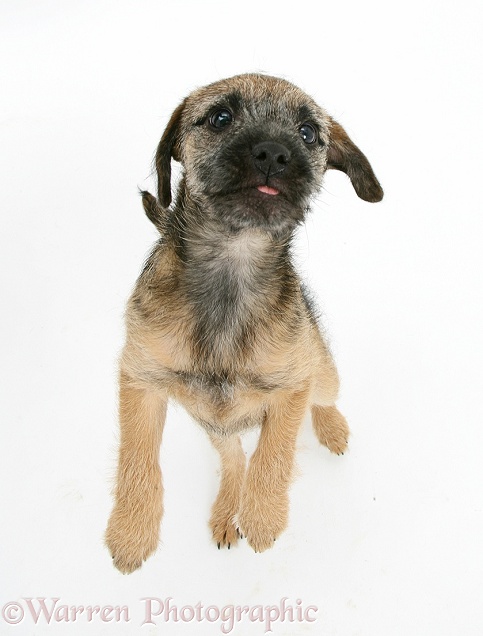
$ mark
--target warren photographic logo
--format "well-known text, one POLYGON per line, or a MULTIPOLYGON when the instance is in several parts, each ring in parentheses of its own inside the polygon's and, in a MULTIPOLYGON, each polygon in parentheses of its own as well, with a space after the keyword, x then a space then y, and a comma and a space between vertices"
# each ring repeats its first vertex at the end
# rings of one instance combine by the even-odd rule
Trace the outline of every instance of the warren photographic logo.
POLYGON ((132 608, 126 605, 75 605, 62 602, 59 596, 47 599, 43 597, 25 597, 18 601, 8 602, 1 608, 1 617, 4 623, 11 625, 74 623, 137 623, 141 625, 158 625, 162 623, 196 624, 205 622, 218 625, 222 634, 230 634, 236 625, 249 622, 258 623, 265 634, 274 632, 277 624, 292 623, 314 623, 317 619, 318 608, 313 605, 304 605, 301 598, 292 603, 287 596, 274 605, 226 605, 221 607, 216 605, 204 605, 201 601, 194 605, 177 605, 171 596, 164 599, 156 597, 145 597, 139 600, 139 606, 132 608))

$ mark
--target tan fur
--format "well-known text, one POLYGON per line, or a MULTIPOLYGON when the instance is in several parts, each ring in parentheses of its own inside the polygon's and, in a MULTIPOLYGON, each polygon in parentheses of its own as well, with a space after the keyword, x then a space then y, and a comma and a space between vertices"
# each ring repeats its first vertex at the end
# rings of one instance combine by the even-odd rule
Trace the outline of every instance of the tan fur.
POLYGON ((186 254, 180 258, 176 237, 169 239, 168 212, 161 207, 170 203, 169 181, 171 156, 183 163, 186 178, 177 208, 191 215, 207 186, 201 168, 206 154, 201 142, 220 148, 223 140, 200 129, 197 121, 226 91, 237 91, 255 120, 262 117, 256 109, 283 108, 289 113, 308 103, 318 119, 321 136, 328 146, 312 157, 317 188, 326 167, 343 168, 366 196, 377 197, 378 184, 372 172, 360 174, 360 151, 350 141, 341 127, 301 91, 283 80, 253 75, 235 77, 198 90, 185 100, 173 114, 158 148, 159 203, 146 192, 143 200, 146 212, 163 234, 163 243, 154 251, 130 299, 126 314, 127 338, 121 361, 120 390, 120 416, 121 438, 114 508, 106 531, 106 542, 118 570, 131 573, 157 548, 162 511, 162 482, 158 457, 168 398, 177 401, 205 428, 221 459, 221 485, 211 513, 210 525, 216 545, 232 547, 242 535, 257 553, 269 548, 288 524, 288 493, 293 471, 297 435, 304 416, 311 408, 314 430, 320 442, 339 455, 345 451, 350 429, 335 405, 340 384, 331 355, 304 301, 300 285, 287 264, 287 288, 293 300, 285 306, 279 288, 263 278, 263 290, 254 289, 255 272, 262 271, 285 247, 264 231, 255 227, 233 234, 215 234, 216 224, 209 219, 193 222, 178 238, 185 243, 186 254), (242 300, 226 318, 225 331, 213 334, 208 350, 200 350, 196 341, 197 317, 186 283, 190 261, 203 262, 210 276, 226 272, 242 300), (246 470, 239 432, 261 425, 260 440, 246 470), (247 315, 257 315, 256 329, 250 339, 238 345, 235 336, 247 315), (343 153, 358 153, 356 163, 343 153), (331 150, 330 130, 335 133, 331 150))
POLYGON ((113 555, 114 565, 123 572, 129 572, 141 566, 142 562, 155 551, 158 543, 160 523, 163 512, 162 496, 163 490, 158 459, 160 443, 166 415, 167 397, 163 392, 149 388, 139 388, 132 386, 128 377, 121 372, 120 387, 120 412, 121 438, 116 493, 116 504, 111 515, 106 533, 106 541, 109 546, 116 546, 113 555), (142 524, 132 522, 140 517, 142 524))

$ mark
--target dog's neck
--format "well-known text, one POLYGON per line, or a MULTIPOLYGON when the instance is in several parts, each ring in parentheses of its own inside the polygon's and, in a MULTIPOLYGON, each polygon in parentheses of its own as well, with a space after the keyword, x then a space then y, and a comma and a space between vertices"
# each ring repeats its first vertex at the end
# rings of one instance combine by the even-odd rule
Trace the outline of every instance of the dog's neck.
POLYGON ((258 289, 262 293, 265 286, 277 287, 283 283, 281 265, 291 270, 290 252, 291 232, 283 235, 273 233, 257 227, 248 227, 241 229, 235 229, 226 225, 223 219, 217 218, 192 200, 184 193, 184 198, 178 200, 168 222, 169 229, 167 233, 171 235, 178 256, 182 262, 188 277, 202 275, 206 283, 216 293, 216 287, 210 283, 213 276, 222 275, 240 287, 248 286, 255 294, 258 289))
POLYGON ((261 308, 273 294, 279 292, 284 285, 285 279, 281 274, 291 268, 288 244, 275 241, 267 232, 256 229, 244 229, 234 233, 224 232, 207 224, 189 233, 189 239, 185 240, 183 248, 183 258, 186 280, 194 282, 191 291, 196 297, 199 293, 211 304, 225 307, 226 312, 252 312, 254 305, 261 308))
POLYGON ((260 321, 266 321, 274 312, 279 313, 280 304, 290 303, 298 288, 298 281, 290 260, 290 246, 288 241, 278 241, 267 232, 252 228, 231 232, 221 227, 219 223, 205 219, 203 223, 192 217, 187 221, 182 232, 177 231, 178 251, 184 273, 182 279, 187 301, 191 306, 195 325, 194 339, 199 345, 200 358, 211 361, 217 366, 224 365, 227 358, 240 355, 241 350, 247 352, 253 339, 260 321))
POLYGON ((208 274, 224 273, 241 285, 246 284, 262 270, 271 269, 273 264, 285 252, 285 246, 275 244, 271 237, 266 233, 256 229, 249 229, 241 230, 235 233, 226 232, 219 228, 207 226, 197 232, 190 232, 190 237, 184 244, 185 264, 190 268, 201 269, 208 274))

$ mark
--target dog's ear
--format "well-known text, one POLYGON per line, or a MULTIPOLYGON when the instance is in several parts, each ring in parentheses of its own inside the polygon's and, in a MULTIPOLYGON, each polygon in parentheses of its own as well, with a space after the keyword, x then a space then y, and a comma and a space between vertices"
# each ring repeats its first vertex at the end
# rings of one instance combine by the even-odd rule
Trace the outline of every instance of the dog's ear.
POLYGON ((142 201, 145 212, 148 218, 156 227, 163 234, 163 211, 159 207, 156 198, 147 191, 139 190, 139 193, 142 197, 142 201))
POLYGON ((330 138, 328 150, 328 169, 336 169, 344 172, 348 175, 357 194, 362 199, 369 202, 379 202, 383 197, 383 190, 376 177, 367 158, 361 151, 351 140, 342 126, 332 119, 330 129, 330 138))
POLYGON ((179 147, 179 132, 181 118, 185 105, 185 99, 175 110, 171 116, 166 128, 158 145, 155 162, 158 179, 158 200, 163 208, 168 208, 171 202, 171 157, 178 161, 180 156, 179 147))

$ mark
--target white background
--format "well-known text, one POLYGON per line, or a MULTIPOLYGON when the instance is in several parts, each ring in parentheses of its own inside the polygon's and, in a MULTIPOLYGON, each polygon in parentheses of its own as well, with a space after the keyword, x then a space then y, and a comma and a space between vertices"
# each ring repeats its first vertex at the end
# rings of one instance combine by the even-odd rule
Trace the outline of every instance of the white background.
MULTIPOLYGON (((172 597, 177 605, 276 605, 282 597, 319 607, 316 623, 273 625, 276 635, 369 636, 480 636, 483 632, 482 368, 482 93, 482 9, 479 1, 412 0, 398 4, 379 0, 300 3, 204 1, 2 1, 0 33, 1 447, 0 605, 27 597, 59 597, 62 605, 129 605, 131 623, 77 622, 35 625, 29 615, 14 628, 0 618, 0 634, 125 634, 212 635, 221 633, 220 623, 163 623, 143 626, 143 597, 172 597), (307 420, 300 437, 297 478, 291 490, 291 524, 269 553, 254 554, 245 542, 228 552, 215 549, 206 521, 218 487, 218 460, 206 437, 179 407, 170 408, 161 454, 166 490, 161 549, 130 577, 117 573, 103 544, 117 449, 116 360, 123 343, 123 307, 156 234, 143 212, 136 186, 155 188, 150 172, 154 150, 172 109, 194 87, 246 70, 284 76, 303 88, 341 122, 369 158, 387 194, 380 205, 359 201, 345 175, 332 171, 306 225, 297 238, 297 262, 319 301, 342 381, 340 408, 351 424, 350 452, 339 459, 318 445, 307 420)), ((266 626, 246 620, 231 632, 239 636, 263 635, 266 626)))

